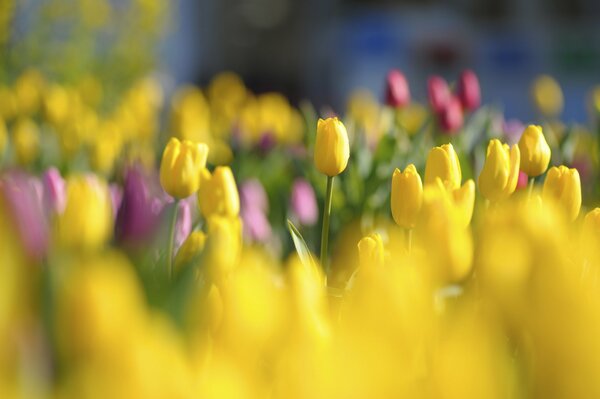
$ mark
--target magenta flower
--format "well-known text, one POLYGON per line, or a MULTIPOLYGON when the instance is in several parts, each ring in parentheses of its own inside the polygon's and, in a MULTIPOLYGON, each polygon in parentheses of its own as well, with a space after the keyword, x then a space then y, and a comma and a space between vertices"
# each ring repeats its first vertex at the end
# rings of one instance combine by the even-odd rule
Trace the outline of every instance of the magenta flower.
POLYGON ((429 78, 427 84, 428 93, 429 101, 430 105, 434 112, 438 114, 444 110, 451 97, 450 89, 446 80, 439 76, 435 75, 429 78))
POLYGON ((14 171, 4 175, 0 181, 0 194, 4 197, 8 212, 7 216, 11 218, 17 230, 27 254, 34 260, 39 261, 47 252, 49 239, 48 234, 48 227, 46 218, 43 208, 43 189, 40 181, 20 171, 14 171))
POLYGON ((441 128, 442 128, 443 132, 451 135, 456 134, 463 125, 464 119, 462 107, 460 102, 458 98, 454 96, 451 96, 447 103, 438 115, 441 128))
POLYGON ((319 216, 317 203, 315 193, 309 182, 301 178, 297 178, 293 183, 291 196, 290 200, 291 210, 293 214, 301 225, 310 226, 314 225, 317 221, 319 216))
POLYGON ((402 108, 410 103, 411 97, 408 83, 403 73, 397 69, 393 69, 387 74, 386 82, 385 101, 388 106, 396 108, 402 108))
POLYGON ((263 186, 258 179, 252 179, 244 182, 240 186, 240 215, 243 221, 244 236, 248 239, 254 241, 263 242, 269 239, 271 235, 271 227, 266 216, 269 208, 268 198, 263 186))
POLYGON ((458 82, 458 97, 464 110, 468 111, 472 111, 479 107, 481 102, 481 97, 479 81, 477 75, 471 70, 466 70, 461 73, 458 82))
POLYGON ((48 214, 53 214, 51 213, 59 214, 64 211, 66 204, 66 193, 65 182, 57 168, 51 167, 44 172, 42 176, 43 194, 43 199, 44 207, 48 214))
POLYGON ((126 173, 122 199, 118 208, 115 227, 115 236, 117 240, 130 245, 137 245, 142 244, 153 238, 159 226, 164 208, 166 203, 166 199, 158 182, 157 176, 145 173, 142 168, 138 166, 133 166, 126 173))

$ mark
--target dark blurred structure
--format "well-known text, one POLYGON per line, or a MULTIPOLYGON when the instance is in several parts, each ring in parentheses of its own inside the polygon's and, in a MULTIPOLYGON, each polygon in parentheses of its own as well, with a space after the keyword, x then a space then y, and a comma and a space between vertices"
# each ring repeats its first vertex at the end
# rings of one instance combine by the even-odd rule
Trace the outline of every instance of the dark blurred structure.
POLYGON ((366 87, 381 95, 384 76, 390 67, 399 67, 407 74, 415 98, 424 100, 426 77, 437 72, 452 81, 465 66, 473 69, 480 75, 484 101, 504 106, 507 116, 528 120, 535 119, 529 100, 529 85, 538 73, 549 73, 559 80, 565 93, 564 121, 585 120, 586 114, 585 100, 591 86, 600 82, 600 23, 600 2, 593 0, 402 0, 398 1, 384 0, 180 0, 174 31, 166 46, 170 70, 179 81, 207 82, 215 72, 227 69, 239 73, 251 88, 258 92, 273 90, 281 91, 295 101, 306 97, 317 105, 330 104, 339 109, 344 106, 346 97, 356 87, 366 87))

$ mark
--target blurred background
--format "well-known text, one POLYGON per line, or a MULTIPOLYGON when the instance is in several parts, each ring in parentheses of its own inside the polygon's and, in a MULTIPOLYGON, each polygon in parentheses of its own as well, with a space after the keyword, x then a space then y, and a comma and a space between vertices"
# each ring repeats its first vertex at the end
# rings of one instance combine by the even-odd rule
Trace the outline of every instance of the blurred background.
POLYGON ((426 77, 436 72, 452 82, 463 68, 472 68, 480 77, 483 102, 496 104, 504 108, 507 117, 530 121, 537 119, 529 97, 529 87, 536 74, 547 73, 558 79, 565 93, 564 122, 585 122, 587 118, 586 103, 590 88, 600 82, 600 26, 597 22, 600 15, 600 2, 592 0, 303 0, 178 0, 173 15, 173 24, 162 48, 164 68, 179 82, 188 81, 204 85, 218 71, 229 70, 239 73, 254 92, 281 91, 294 103, 307 98, 317 106, 330 105, 340 111, 353 88, 364 87, 381 96, 386 72, 393 67, 399 68, 408 76, 414 99, 426 100, 426 77))

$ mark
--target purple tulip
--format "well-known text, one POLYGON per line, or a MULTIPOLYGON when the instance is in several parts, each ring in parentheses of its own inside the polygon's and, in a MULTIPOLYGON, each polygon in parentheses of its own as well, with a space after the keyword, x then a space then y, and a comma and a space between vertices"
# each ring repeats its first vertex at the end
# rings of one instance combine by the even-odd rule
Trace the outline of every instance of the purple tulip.
POLYGON ((505 137, 509 145, 517 144, 525 128, 522 122, 516 119, 510 119, 504 121, 502 129, 505 137))
POLYGON ((256 208, 247 208, 240 211, 243 222, 243 232, 245 237, 251 241, 264 242, 270 238, 271 234, 271 227, 265 213, 256 208))
POLYGON ((165 206, 166 202, 156 176, 146 174, 141 167, 135 166, 129 169, 126 174, 124 188, 121 202, 117 212, 115 228, 115 235, 118 241, 131 245, 139 245, 153 238, 160 224, 162 213, 165 206))
POLYGON ((110 195, 113 214, 113 220, 116 220, 117 213, 123 199, 123 189, 118 185, 114 183, 113 183, 109 185, 109 189, 110 195))
POLYGON ((244 236, 251 241, 265 242, 271 235, 271 227, 266 216, 269 208, 268 197, 260 181, 256 179, 252 179, 246 181, 240 185, 240 212, 243 222, 244 236))
POLYGON ((266 193, 262 185, 259 180, 255 179, 251 179, 242 183, 239 190, 241 206, 243 209, 252 208, 258 209, 262 212, 268 212, 268 206, 269 208, 268 199, 266 193))
POLYGON ((291 210, 298 220, 300 224, 307 226, 314 225, 318 219, 318 208, 315 193, 311 185, 305 179, 298 178, 293 183, 290 203, 291 201, 291 210))
POLYGON ((40 181, 21 172, 17 171, 5 174, 0 182, 0 192, 4 199, 8 209, 8 217, 12 218, 14 224, 17 229, 27 254, 34 260, 40 260, 45 254, 48 248, 48 227, 45 215, 43 209, 43 189, 40 181))
POLYGON ((66 187, 65 182, 60 173, 56 168, 53 167, 46 170, 42 175, 42 179, 44 198, 44 205, 49 215, 50 213, 60 214, 64 211, 66 204, 66 187))
POLYGON ((175 236, 174 241, 175 247, 175 251, 180 247, 191 232, 192 228, 192 208, 195 204, 195 196, 191 196, 183 200, 179 201, 177 219, 175 227, 175 236))

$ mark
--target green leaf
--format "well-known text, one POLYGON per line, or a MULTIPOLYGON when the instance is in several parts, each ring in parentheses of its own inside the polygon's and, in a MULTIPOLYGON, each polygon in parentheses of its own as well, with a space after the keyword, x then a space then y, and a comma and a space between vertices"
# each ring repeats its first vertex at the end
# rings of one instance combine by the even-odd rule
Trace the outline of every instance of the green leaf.
POLYGON ((314 261, 311 253, 304 239, 301 234, 298 230, 289 219, 287 221, 288 229, 292 238, 296 251, 302 263, 306 266, 313 267, 314 261))

